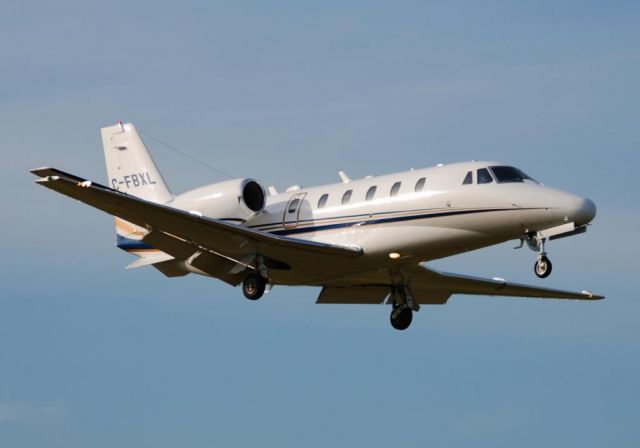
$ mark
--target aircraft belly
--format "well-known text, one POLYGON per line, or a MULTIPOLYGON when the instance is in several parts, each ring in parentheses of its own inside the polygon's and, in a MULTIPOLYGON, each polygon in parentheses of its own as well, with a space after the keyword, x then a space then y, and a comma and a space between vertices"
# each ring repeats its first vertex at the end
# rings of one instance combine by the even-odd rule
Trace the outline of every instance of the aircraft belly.
POLYGON ((347 231, 329 232, 320 232, 314 235, 310 239, 333 244, 348 245, 356 245, 362 248, 365 254, 362 259, 349 261, 361 263, 367 260, 374 260, 379 267, 381 262, 393 267, 393 261, 389 257, 390 253, 396 252, 404 256, 412 256, 424 261, 435 259, 483 247, 514 238, 506 232, 513 233, 513 224, 506 226, 503 234, 496 234, 495 227, 491 222, 487 222, 486 230, 493 230, 492 234, 479 231, 470 223, 466 224, 459 220, 455 222, 460 228, 449 227, 453 224, 444 220, 429 219, 431 220, 412 221, 410 225, 401 222, 351 228, 347 231))
POLYGON ((285 285, 309 285, 322 284, 324 281, 375 269, 380 267, 371 259, 364 257, 360 259, 336 261, 330 263, 298 264, 294 264, 290 270, 284 270, 270 269, 269 275, 274 284, 285 285))

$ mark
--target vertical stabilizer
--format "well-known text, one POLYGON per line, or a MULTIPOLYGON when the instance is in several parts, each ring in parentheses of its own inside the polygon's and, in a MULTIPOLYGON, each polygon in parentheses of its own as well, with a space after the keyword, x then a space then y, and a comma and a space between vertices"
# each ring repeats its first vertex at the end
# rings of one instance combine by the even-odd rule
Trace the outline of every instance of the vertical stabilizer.
POLYGON ((158 203, 165 203, 171 200, 172 196, 157 167, 150 155, 134 125, 130 123, 120 123, 101 129, 101 133, 108 175, 108 183, 110 187, 147 200, 158 203))
MULTIPOLYGON (((134 125, 120 122, 113 126, 102 128, 101 133, 108 177, 108 185, 114 189, 133 195, 152 202, 164 204, 171 200, 172 196, 157 167, 150 155, 134 125)), ((117 237, 117 247, 141 257, 154 256, 159 252, 142 241, 148 230, 119 218, 115 218, 117 237)))

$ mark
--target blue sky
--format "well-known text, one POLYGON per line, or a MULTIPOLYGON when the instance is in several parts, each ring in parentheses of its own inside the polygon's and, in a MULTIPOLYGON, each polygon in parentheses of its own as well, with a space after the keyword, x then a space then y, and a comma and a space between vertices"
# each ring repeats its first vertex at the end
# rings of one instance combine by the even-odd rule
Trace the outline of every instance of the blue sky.
MULTIPOLYGON (((640 350, 637 252, 639 135, 640 5, 633 1, 475 2, 211 2, 61 2, 0 2, 0 178, 4 192, 0 268, 0 445, 13 447, 214 446, 506 446, 639 447, 640 350), (593 198, 599 213, 588 234, 550 244, 555 273, 544 282, 532 276, 533 252, 512 250, 512 243, 433 263, 447 270, 569 289, 592 289, 609 297, 598 303, 455 297, 444 307, 424 307, 407 333, 392 331, 385 307, 315 306, 316 289, 278 288, 256 304, 243 299, 239 290, 199 276, 168 280, 152 269, 124 271, 131 258, 115 248, 111 218, 32 184, 27 169, 48 164, 103 182, 105 174, 98 129, 122 119, 221 170, 279 186, 334 182, 341 168, 356 177, 469 159, 494 159, 514 164, 545 183, 593 198)), ((223 178, 149 140, 148 145, 175 193, 223 178)))

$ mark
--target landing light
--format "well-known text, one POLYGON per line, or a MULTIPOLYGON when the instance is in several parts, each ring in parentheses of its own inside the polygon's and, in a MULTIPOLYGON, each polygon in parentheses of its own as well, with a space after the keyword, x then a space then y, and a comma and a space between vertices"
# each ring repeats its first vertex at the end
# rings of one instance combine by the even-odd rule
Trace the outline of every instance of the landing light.
POLYGON ((401 255, 400 254, 396 252, 391 252, 393 253, 389 253, 389 258, 393 259, 397 259, 400 258, 401 255))

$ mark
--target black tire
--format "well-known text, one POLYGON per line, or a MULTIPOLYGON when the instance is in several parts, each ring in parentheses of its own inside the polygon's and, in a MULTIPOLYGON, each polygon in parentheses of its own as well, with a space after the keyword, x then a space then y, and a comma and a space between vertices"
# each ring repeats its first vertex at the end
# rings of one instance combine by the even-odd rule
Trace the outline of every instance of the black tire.
POLYGON ((256 300, 260 299, 263 295, 266 287, 266 282, 264 278, 258 274, 249 274, 244 279, 242 287, 243 293, 246 298, 250 300, 256 300))
POLYGON ((397 330, 406 330, 410 325, 412 321, 412 317, 413 313, 410 307, 402 305, 398 306, 395 306, 392 311, 390 317, 390 322, 393 328, 397 330))
POLYGON ((534 266, 534 273, 540 278, 546 278, 551 274, 552 270, 552 264, 550 260, 545 256, 537 260, 534 266))

